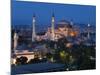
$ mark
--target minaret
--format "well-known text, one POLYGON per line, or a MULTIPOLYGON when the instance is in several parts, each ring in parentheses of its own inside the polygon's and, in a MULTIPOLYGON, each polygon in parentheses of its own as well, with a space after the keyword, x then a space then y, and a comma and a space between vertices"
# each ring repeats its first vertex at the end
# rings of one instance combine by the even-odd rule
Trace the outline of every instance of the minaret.
POLYGON ((16 48, 18 44, 18 36, 16 32, 14 34, 14 54, 16 49, 16 48))
POLYGON ((72 19, 70 22, 70 26, 71 24, 73 27, 74 24, 72 19))
POLYGON ((54 34, 55 30, 54 24, 55 22, 54 14, 53 12, 52 19, 52 25, 51 29, 52 35, 52 39, 54 42, 55 38, 55 32, 54 34))
POLYGON ((90 24, 88 24, 88 29, 87 38, 90 39, 90 31, 89 30, 90 24))
POLYGON ((33 23, 32 32, 32 42, 34 42, 36 37, 35 26, 35 14, 33 17, 32 25, 33 23))

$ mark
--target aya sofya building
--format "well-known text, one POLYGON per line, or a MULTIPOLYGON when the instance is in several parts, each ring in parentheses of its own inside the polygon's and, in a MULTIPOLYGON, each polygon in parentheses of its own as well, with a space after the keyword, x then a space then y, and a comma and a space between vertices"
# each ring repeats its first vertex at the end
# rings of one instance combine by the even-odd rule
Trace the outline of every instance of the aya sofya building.
MULTIPOLYGON (((36 21, 36 18, 35 20, 36 16, 33 16, 33 20, 32 23, 33 21, 32 30, 32 42, 44 40, 58 41, 58 39, 62 38, 66 38, 77 37, 78 36, 80 31, 79 30, 77 27, 76 28, 71 20, 71 22, 64 20, 59 21, 56 25, 55 22, 55 17, 53 13, 51 20, 51 27, 47 29, 47 30, 44 35, 37 35, 36 32, 36 28, 35 30, 36 24, 35 25, 36 21)), ((18 39, 19 37, 17 33, 15 33, 14 36, 14 46, 13 50, 14 48, 14 53, 12 53, 12 64, 15 64, 15 59, 20 57, 23 56, 27 57, 28 59, 28 61, 33 58, 35 58, 36 55, 39 55, 40 59, 44 54, 44 57, 46 53, 50 52, 50 50, 45 47, 47 46, 44 45, 38 46, 30 51, 31 50, 25 47, 27 46, 23 45, 23 47, 21 46, 21 48, 17 48, 20 47, 19 45, 18 47, 18 39)))
MULTIPOLYGON (((65 20, 62 20, 55 25, 57 26, 54 30, 54 40, 56 41, 61 38, 66 37, 66 38, 69 37, 73 37, 78 36, 78 29, 75 29, 69 22, 65 20)), ((46 33, 47 38, 48 36, 47 40, 48 39, 52 40, 52 29, 49 28, 47 32, 46 33)))
MULTIPOLYGON (((76 28, 71 20, 71 22, 64 20, 59 21, 56 25, 55 23, 55 18, 53 14, 51 21, 51 25, 50 29, 49 26, 45 34, 43 35, 38 35, 34 34, 33 36, 36 36, 32 38, 36 38, 34 39, 38 41, 41 40, 49 40, 56 41, 61 38, 66 37, 66 38, 69 37, 74 37, 78 36, 79 32, 79 30, 77 26, 76 28)), ((34 28, 36 26, 33 25, 34 28)), ((33 27, 33 31, 35 30, 33 27)), ((32 23, 34 24, 36 23, 32 23)), ((35 32, 33 32, 33 33, 34 33, 35 32)))

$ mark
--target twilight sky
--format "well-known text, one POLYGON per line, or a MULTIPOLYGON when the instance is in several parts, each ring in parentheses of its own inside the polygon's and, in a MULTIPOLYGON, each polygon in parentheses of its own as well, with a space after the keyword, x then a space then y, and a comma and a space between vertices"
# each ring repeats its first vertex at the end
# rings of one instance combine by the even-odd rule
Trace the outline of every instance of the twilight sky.
POLYGON ((95 24, 96 20, 95 22, 96 16, 95 18, 96 12, 96 7, 94 6, 79 5, 63 4, 56 4, 52 3, 54 4, 47 3, 33 2, 29 2, 17 1, 13 0, 12 3, 11 10, 12 14, 11 12, 12 18, 11 16, 12 20, 12 25, 32 25, 32 18, 34 13, 36 16, 36 25, 41 26, 47 26, 51 24, 51 18, 53 11, 55 15, 55 17, 56 23, 61 20, 64 19, 70 21, 68 20, 72 20, 76 23, 80 23, 84 24, 91 23, 89 24, 95 25, 96 23, 95 24))

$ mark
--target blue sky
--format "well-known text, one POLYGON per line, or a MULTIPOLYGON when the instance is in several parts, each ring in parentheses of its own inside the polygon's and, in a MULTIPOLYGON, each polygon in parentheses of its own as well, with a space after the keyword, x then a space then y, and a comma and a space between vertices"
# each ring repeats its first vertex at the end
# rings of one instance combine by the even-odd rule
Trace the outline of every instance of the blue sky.
POLYGON ((32 25, 32 18, 34 13, 36 16, 36 24, 39 26, 47 26, 51 24, 51 18, 53 11, 55 15, 55 17, 56 23, 61 20, 63 19, 68 20, 72 20, 76 23, 80 23, 85 24, 89 23, 93 25, 95 25, 96 19, 95 14, 96 16, 96 7, 94 6, 79 5, 63 4, 54 4, 54 3, 52 4, 48 3, 32 2, 15 1, 14 1, 12 1, 12 7, 11 5, 12 14, 11 12, 12 18, 11 16, 12 20, 12 25, 32 25))

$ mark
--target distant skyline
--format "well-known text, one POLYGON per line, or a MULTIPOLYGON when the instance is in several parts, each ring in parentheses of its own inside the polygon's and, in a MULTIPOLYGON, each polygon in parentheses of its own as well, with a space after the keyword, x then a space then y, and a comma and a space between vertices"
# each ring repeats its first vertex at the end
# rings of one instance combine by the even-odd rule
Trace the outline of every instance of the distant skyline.
POLYGON ((35 13, 36 19, 36 25, 39 26, 49 26, 51 25, 51 21, 52 13, 54 13, 55 17, 55 23, 60 22, 58 21, 65 19, 63 20, 68 20, 68 21, 72 20, 76 23, 88 24, 89 23, 93 25, 97 24, 96 23, 96 7, 94 6, 78 5, 66 4, 62 4, 48 3, 32 2, 15 1, 14 1, 14 0, 12 2, 11 10, 12 8, 11 12, 13 13, 11 13, 12 17, 11 16, 12 20, 12 25, 32 25, 32 18, 35 13))

